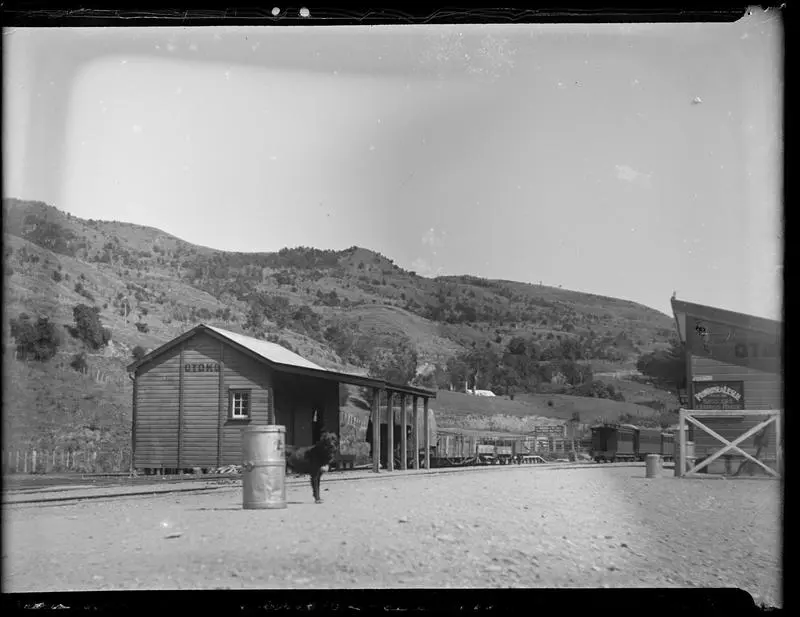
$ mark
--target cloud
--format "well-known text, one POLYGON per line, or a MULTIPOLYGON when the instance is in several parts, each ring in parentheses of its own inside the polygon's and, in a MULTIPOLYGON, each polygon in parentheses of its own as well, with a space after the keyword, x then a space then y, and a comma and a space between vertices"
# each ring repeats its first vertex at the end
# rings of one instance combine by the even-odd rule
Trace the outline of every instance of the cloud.
POLYGON ((649 187, 651 175, 640 172, 627 165, 616 165, 615 168, 617 177, 621 180, 633 183, 639 183, 649 187))

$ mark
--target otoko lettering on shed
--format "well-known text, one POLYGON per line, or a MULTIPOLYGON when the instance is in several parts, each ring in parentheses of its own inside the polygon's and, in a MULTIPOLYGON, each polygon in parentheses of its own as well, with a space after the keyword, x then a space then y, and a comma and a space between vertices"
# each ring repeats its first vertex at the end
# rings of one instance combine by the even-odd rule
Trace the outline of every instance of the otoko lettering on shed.
MULTIPOLYGON (((128 367, 134 383, 132 436, 133 468, 163 473, 242 464, 242 428, 255 425, 280 425, 286 427, 286 445, 307 446, 317 443, 323 431, 339 434, 340 415, 339 402, 339 384, 349 384, 371 388, 374 418, 385 400, 393 421, 394 401, 400 400, 402 416, 406 420, 406 401, 413 402, 411 426, 416 427, 417 403, 421 400, 427 412, 429 399, 437 395, 433 391, 354 374, 328 370, 276 344, 205 324, 201 324, 154 350, 128 367)), ((419 429, 415 427, 413 443, 418 450, 429 445, 429 430, 420 440, 419 429)), ((379 460, 381 444, 375 444, 375 461, 379 460)), ((404 437, 402 447, 409 447, 404 437)))
POLYGON ((744 473, 774 476, 780 474, 782 446, 781 433, 783 412, 781 355, 782 351, 782 322, 673 299, 672 306, 686 359, 687 370, 686 381, 687 385, 686 408, 681 410, 681 425, 678 436, 681 446, 683 465, 678 474, 693 475, 698 471, 736 476, 744 473), (686 442, 693 442, 697 464, 686 460, 686 442))

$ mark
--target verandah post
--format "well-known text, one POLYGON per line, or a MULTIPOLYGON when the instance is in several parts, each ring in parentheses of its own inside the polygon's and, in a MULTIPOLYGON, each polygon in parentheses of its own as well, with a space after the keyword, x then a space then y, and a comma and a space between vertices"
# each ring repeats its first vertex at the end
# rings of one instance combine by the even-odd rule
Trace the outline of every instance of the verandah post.
POLYGON ((679 450, 680 454, 679 461, 678 477, 683 477, 687 468, 686 465, 686 423, 685 419, 686 411, 682 407, 679 411, 679 450))
POLYGON ((387 454, 387 471, 394 471, 394 411, 393 392, 388 389, 387 394, 387 454))
POLYGON ((780 410, 777 410, 774 422, 775 427, 776 463, 777 470, 779 474, 783 475, 783 467, 782 436, 782 430, 781 423, 783 415, 780 410))
POLYGON ((419 423, 418 396, 414 395, 412 401, 413 442, 414 455, 413 460, 413 469, 418 470, 419 468, 419 447, 420 443, 419 436, 419 423))
POLYGON ((429 401, 427 397, 424 397, 423 406, 424 420, 423 418, 424 428, 425 468, 429 470, 430 468, 430 436, 429 413, 429 401))
POLYGON ((373 470, 376 474, 380 472, 380 456, 381 452, 380 435, 381 420, 380 405, 381 391, 378 387, 373 387, 372 408, 372 444, 373 466, 373 470))
POLYGON ((407 470, 408 443, 407 442, 407 397, 404 392, 400 397, 401 413, 401 433, 400 437, 401 447, 401 470, 407 470))

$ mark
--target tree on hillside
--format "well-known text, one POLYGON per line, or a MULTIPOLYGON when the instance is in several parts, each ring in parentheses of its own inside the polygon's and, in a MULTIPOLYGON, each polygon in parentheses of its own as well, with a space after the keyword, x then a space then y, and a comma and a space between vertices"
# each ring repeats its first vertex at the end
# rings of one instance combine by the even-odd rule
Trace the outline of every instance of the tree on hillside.
POLYGON ((45 317, 41 317, 34 323, 27 314, 21 313, 16 319, 12 319, 10 323, 11 336, 16 340, 16 351, 26 359, 32 357, 38 361, 47 361, 54 356, 61 341, 55 326, 45 317))
POLYGON ((74 355, 70 363, 71 368, 78 372, 86 372, 88 368, 88 364, 86 354, 83 350, 77 354, 74 355))
POLYGON ((144 347, 138 345, 132 349, 132 354, 134 361, 138 361, 145 356, 147 352, 144 347))
POLYGON ((264 315, 261 309, 254 305, 251 305, 247 312, 245 321, 243 325, 246 330, 256 330, 262 327, 264 322, 264 315))
POLYGON ((416 348, 409 340, 400 340, 390 349, 381 349, 375 350, 369 363, 369 373, 371 377, 381 378, 394 383, 407 384, 413 380, 416 374, 418 358, 416 348))
POLYGON ((507 346, 507 353, 514 355, 526 355, 528 342, 525 338, 517 336, 511 339, 507 346))
POLYGON ((463 356, 454 357, 448 358, 445 369, 447 373, 449 385, 456 391, 462 391, 469 376, 469 368, 463 356))
POLYGON ((643 374, 658 382, 681 388, 685 387, 686 375, 686 361, 681 342, 673 340, 670 349, 663 351, 657 351, 642 355, 637 362, 637 369, 643 374))
POLYGON ((355 337, 352 329, 339 324, 332 324, 326 328, 323 333, 324 339, 328 342, 339 357, 345 360, 348 358, 355 342, 355 337))
POLYGON ((73 308, 73 314, 76 326, 70 329, 72 335, 82 341, 92 349, 97 349, 108 344, 111 339, 111 330, 103 327, 100 320, 98 307, 90 307, 81 303, 73 308))

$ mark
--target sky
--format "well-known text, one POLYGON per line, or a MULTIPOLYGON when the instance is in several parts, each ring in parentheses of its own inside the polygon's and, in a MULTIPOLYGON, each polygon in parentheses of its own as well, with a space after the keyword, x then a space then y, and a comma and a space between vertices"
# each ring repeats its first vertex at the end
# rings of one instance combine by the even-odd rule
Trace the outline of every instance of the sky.
POLYGON ((728 24, 457 25, 290 28, 247 27, 46 29, 4 29, 3 196, 43 201, 82 218, 117 220, 155 227, 196 244, 230 251, 272 251, 300 245, 339 250, 355 245, 375 250, 423 276, 462 274, 543 284, 632 300, 669 314, 673 290, 679 299, 771 318, 780 318, 782 285, 782 169, 783 29, 777 14, 754 9, 747 18, 728 24))

